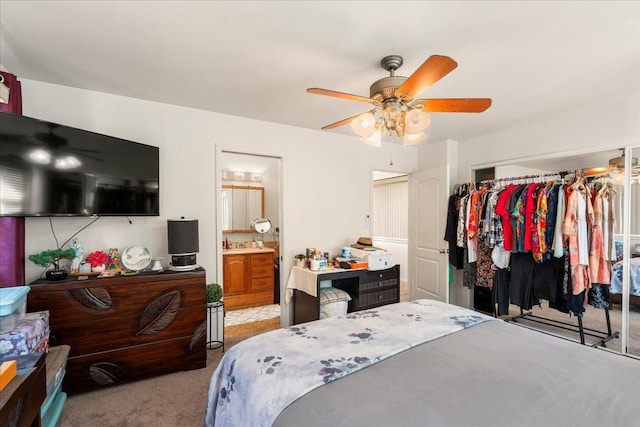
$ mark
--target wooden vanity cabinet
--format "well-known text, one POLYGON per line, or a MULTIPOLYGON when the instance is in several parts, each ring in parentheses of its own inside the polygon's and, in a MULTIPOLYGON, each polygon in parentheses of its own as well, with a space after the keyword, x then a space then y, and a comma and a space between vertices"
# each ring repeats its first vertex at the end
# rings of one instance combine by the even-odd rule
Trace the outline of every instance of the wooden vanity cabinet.
POLYGON ((223 254, 223 284, 225 307, 226 311, 273 304, 274 274, 274 250, 264 250, 256 253, 249 252, 245 253, 238 252, 223 254))

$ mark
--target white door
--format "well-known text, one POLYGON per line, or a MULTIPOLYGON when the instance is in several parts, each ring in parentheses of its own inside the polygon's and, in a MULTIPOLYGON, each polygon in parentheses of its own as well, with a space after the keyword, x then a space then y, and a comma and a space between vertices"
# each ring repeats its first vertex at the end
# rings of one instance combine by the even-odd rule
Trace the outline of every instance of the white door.
POLYGON ((410 194, 409 201, 409 300, 429 298, 445 302, 449 301, 448 267, 447 242, 443 241, 447 215, 448 191, 448 166, 444 165, 435 168, 410 174, 409 187, 410 194))

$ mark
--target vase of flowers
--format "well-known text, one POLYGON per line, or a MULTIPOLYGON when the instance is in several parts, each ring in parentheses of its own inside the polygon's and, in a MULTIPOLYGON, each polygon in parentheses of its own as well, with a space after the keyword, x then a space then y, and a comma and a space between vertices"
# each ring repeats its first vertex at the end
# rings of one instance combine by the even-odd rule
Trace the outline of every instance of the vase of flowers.
POLYGON ((108 260, 108 255, 103 251, 99 250, 91 253, 87 256, 86 260, 91 266, 91 272, 103 272, 105 269, 105 265, 108 260))

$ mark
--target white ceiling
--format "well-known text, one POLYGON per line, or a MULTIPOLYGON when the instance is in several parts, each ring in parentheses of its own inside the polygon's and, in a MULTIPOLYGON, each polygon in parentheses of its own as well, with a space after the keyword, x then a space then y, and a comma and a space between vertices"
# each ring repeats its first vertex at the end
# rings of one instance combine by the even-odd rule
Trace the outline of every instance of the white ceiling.
MULTIPOLYGON (((307 128, 315 129, 367 110, 368 104, 305 93, 307 87, 318 87, 367 96, 372 82, 389 74, 378 65, 383 56, 399 53, 406 61, 396 74, 408 76, 432 54, 450 55, 459 66, 419 97, 492 97, 493 107, 481 114, 434 113, 427 143, 447 138, 462 140, 516 125, 545 114, 640 93, 640 1, 539 2, 505 1, 429 2, 345 2, 110 1, 20 1, 0 0, 0 64, 7 70, 25 78, 307 128)), ((330 131, 352 135, 349 125, 330 131)))

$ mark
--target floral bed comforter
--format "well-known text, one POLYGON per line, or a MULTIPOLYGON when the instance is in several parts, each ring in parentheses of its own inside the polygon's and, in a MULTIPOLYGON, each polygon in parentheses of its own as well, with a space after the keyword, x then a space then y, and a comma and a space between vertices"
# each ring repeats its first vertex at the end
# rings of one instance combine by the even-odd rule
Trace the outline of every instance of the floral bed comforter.
POLYGON ((239 343, 228 350, 213 375, 210 384, 204 426, 271 426, 280 412, 299 397, 316 388, 418 345, 494 318, 459 307, 431 300, 420 300, 411 302, 400 303, 284 328, 256 336, 239 343))

